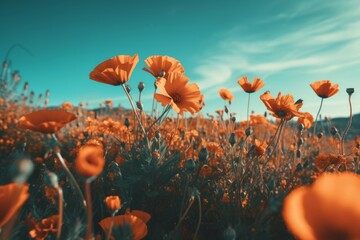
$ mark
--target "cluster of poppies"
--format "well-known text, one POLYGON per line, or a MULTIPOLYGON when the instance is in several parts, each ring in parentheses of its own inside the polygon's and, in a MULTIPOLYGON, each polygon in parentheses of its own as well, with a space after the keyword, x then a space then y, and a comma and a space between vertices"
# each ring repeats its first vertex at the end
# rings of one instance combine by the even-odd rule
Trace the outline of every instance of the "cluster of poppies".
MULTIPOLYGON (((274 118, 270 119, 267 115, 249 113, 251 96, 265 86, 264 81, 256 77, 252 83, 245 76, 236 81, 248 96, 247 121, 238 122, 230 107, 234 97, 231 91, 223 88, 218 91, 220 96, 225 102, 225 107, 206 117, 199 112, 204 105, 204 97, 196 83, 190 83, 184 69, 178 60, 167 56, 153 56, 146 59, 144 70, 154 77, 154 98, 162 107, 153 104, 150 114, 144 111, 141 100, 141 94, 145 86, 142 82, 138 84, 139 98, 135 101, 127 84, 139 59, 138 55, 130 56, 120 55, 100 63, 90 74, 90 79, 103 83, 122 87, 132 107, 131 111, 114 108, 111 100, 106 100, 102 109, 92 111, 84 109, 81 103, 78 108, 67 102, 55 110, 31 108, 18 105, 8 99, 0 101, 1 121, 7 123, 7 127, 2 126, 0 131, 0 147, 8 154, 15 152, 27 152, 10 161, 8 165, 0 161, 0 167, 12 169, 9 180, 0 178, 2 182, 12 182, 0 186, 0 234, 3 239, 21 238, 25 235, 11 235, 21 232, 27 232, 25 236, 35 239, 74 239, 82 237, 86 239, 143 239, 278 239, 291 238, 289 232, 300 239, 356 239, 360 237, 359 226, 360 214, 356 196, 360 194, 360 177, 356 174, 359 170, 360 139, 347 140, 346 136, 351 124, 351 116, 347 127, 341 132, 328 120, 321 123, 320 130, 316 131, 316 126, 323 100, 336 94, 339 90, 337 85, 328 80, 314 82, 310 85, 322 101, 315 120, 311 113, 300 111, 304 100, 295 100, 291 94, 273 96, 267 91, 260 95, 260 99, 274 118), (8 120, 6 114, 9 108, 21 109, 8 120), (35 205, 43 201, 49 206, 43 210, 35 205), (171 109, 177 113, 176 117, 168 115, 171 109), (10 137, 14 138, 12 142, 1 141, 10 137), (185 117, 186 111, 192 117, 185 117)), ((347 89, 349 100, 355 90, 347 89)))

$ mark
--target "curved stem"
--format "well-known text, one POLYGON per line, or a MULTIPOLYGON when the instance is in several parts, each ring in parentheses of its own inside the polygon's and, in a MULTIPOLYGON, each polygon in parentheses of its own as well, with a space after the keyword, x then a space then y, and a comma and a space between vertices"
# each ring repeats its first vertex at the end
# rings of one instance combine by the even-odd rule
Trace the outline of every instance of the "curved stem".
POLYGON ((142 124, 141 125, 141 121, 136 111, 133 101, 131 96, 126 89, 125 85, 124 84, 120 85, 122 86, 124 91, 128 98, 131 105, 133 111, 137 120, 138 121, 142 131, 144 134, 145 139, 146 137, 146 132, 142 124))
POLYGON ((248 93, 248 98, 247 113, 247 125, 248 129, 250 125, 249 119, 249 115, 250 101, 250 93, 248 93))
POLYGON ((146 131, 147 132, 149 132, 154 125, 161 120, 162 117, 170 110, 171 106, 169 105, 168 105, 160 116, 150 125, 146 131))
POLYGON ((59 240, 61 236, 62 225, 63 219, 63 192, 60 186, 56 187, 56 188, 58 192, 58 211, 59 215, 58 224, 57 235, 56 239, 59 240))
POLYGON ((93 239, 92 228, 92 204, 91 195, 91 191, 90 186, 91 188, 91 183, 90 181, 86 181, 85 186, 86 199, 87 205, 87 211, 88 215, 87 226, 86 240, 90 240, 93 239))
POLYGON ((350 114, 348 123, 346 128, 343 133, 341 140, 341 154, 343 155, 345 153, 344 148, 344 143, 346 135, 350 128, 352 123, 352 116, 353 118, 352 109, 351 96, 350 94, 348 99, 349 103, 350 109, 350 114))
POLYGON ((282 120, 282 121, 279 126, 279 130, 277 138, 274 146, 272 151, 267 157, 267 159, 264 165, 265 167, 266 165, 275 151, 276 151, 278 144, 280 140, 283 128, 284 124, 285 126, 286 120, 282 120))
POLYGON ((184 213, 179 220, 178 224, 176 225, 175 230, 178 228, 187 215, 194 201, 194 198, 192 197, 189 204, 184 213))
POLYGON ((86 207, 86 202, 83 194, 81 190, 74 177, 71 173, 66 164, 64 159, 59 151, 56 151, 56 154, 60 162, 72 185, 74 186, 82 201, 83 206, 86 207))
POLYGON ((324 98, 321 98, 321 101, 319 109, 316 116, 315 121, 313 133, 314 136, 316 133, 316 131, 317 121, 322 108, 324 98))
MULTIPOLYGON (((152 121, 154 110, 155 112, 154 106, 155 98, 153 97, 152 103, 151 114, 151 118, 150 118, 152 121)), ((158 88, 154 87, 154 91, 153 95, 155 95, 157 89, 158 88)))
POLYGON ((200 195, 198 195, 197 200, 198 198, 199 212, 199 217, 195 233, 194 234, 193 240, 195 240, 197 236, 201 225, 202 217, 201 201, 200 195))

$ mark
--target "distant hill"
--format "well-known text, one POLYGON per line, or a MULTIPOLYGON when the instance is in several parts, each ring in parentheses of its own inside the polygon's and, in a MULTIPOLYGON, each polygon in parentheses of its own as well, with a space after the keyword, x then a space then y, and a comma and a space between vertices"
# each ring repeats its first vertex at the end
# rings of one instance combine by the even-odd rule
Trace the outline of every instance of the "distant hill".
MULTIPOLYGON (((349 118, 345 117, 341 117, 339 118, 335 118, 328 120, 322 120, 320 123, 323 127, 326 133, 329 133, 329 129, 333 126, 334 126, 339 130, 340 134, 342 134, 346 127, 348 123, 349 118)), ((353 117, 352 124, 347 135, 347 139, 352 139, 356 136, 360 136, 360 113, 353 115, 353 117)))

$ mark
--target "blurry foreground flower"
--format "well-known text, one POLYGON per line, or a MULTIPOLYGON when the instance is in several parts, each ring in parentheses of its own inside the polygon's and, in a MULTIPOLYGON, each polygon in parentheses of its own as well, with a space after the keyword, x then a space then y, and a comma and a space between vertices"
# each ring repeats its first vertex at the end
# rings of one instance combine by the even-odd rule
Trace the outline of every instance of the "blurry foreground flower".
POLYGON ((90 79, 103 83, 113 85, 115 86, 124 84, 129 80, 134 69, 139 60, 138 56, 136 53, 134 56, 120 55, 107 60, 97 65, 94 69, 90 74, 90 79))
POLYGON ((1 186, 0 187, 0 228, 2 228, 17 212, 22 206, 28 198, 29 197, 28 190, 29 189, 28 185, 13 183, 1 186))
POLYGON ((360 229, 359 225, 360 219, 360 207, 358 200, 360 197, 360 176, 350 173, 343 173, 341 174, 325 174, 319 177, 312 186, 302 187, 296 189, 291 192, 284 201, 283 212, 283 216, 288 229, 299 239, 306 240, 327 239, 325 240, 334 239, 344 240, 349 239, 360 239, 360 229))
POLYGON ((99 175, 102 171, 105 164, 104 153, 103 149, 101 146, 89 144, 85 145, 80 148, 76 159, 75 160, 75 168, 80 175, 87 177, 95 177, 99 175))
POLYGON ((76 116, 62 109, 60 110, 40 110, 27 114, 23 116, 19 119, 18 124, 19 128, 45 133, 54 133, 61 129, 67 124, 76 119, 76 116))
POLYGON ((174 58, 167 56, 151 56, 146 59, 145 62, 148 68, 143 68, 144 71, 148 72, 154 76, 155 78, 162 77, 166 78, 170 75, 168 74, 175 72, 180 74, 184 74, 184 69, 178 60, 174 58))

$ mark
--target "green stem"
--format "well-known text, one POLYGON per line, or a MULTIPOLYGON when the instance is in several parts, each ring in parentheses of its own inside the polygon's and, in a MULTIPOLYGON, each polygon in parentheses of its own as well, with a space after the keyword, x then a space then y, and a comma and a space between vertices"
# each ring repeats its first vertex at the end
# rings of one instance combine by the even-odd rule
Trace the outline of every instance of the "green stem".
POLYGON ((194 234, 193 240, 198 239, 196 238, 197 236, 201 225, 202 217, 201 201, 200 195, 197 196, 198 201, 199 213, 199 217, 195 233, 194 234))
POLYGON ((250 125, 249 119, 249 115, 250 103, 250 93, 248 93, 248 98, 247 113, 247 125, 248 129, 250 125))
POLYGON ((324 98, 321 98, 321 101, 319 109, 316 116, 315 121, 313 133, 314 136, 316 133, 316 131, 317 121, 322 108, 324 98))
MULTIPOLYGON (((75 188, 75 189, 79 195, 82 201, 83 207, 86 207, 86 202, 83 194, 81 190, 74 177, 71 173, 65 162, 65 161, 62 156, 60 152, 61 151, 55 150, 57 156, 63 168, 71 183, 75 188)), ((53 138, 58 142, 57 138, 56 138, 55 134, 52 134, 53 138)))
POLYGON ((344 145, 344 143, 346 135, 350 128, 352 123, 352 116, 353 118, 352 110, 351 95, 349 95, 348 102, 349 100, 350 111, 350 115, 348 123, 346 128, 343 133, 341 140, 341 155, 345 154, 344 145))

